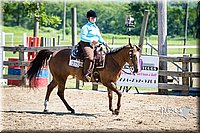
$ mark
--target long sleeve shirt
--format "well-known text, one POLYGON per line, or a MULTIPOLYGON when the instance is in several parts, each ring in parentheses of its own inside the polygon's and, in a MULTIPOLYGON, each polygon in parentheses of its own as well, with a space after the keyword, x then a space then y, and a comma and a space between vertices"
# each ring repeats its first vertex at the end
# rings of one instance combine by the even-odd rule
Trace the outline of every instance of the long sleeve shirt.
POLYGON ((100 31, 96 24, 94 22, 94 24, 90 22, 89 22, 83 26, 81 30, 81 32, 80 39, 85 42, 89 42, 91 45, 93 41, 94 40, 102 44, 103 42, 104 44, 104 40, 101 36, 100 31))

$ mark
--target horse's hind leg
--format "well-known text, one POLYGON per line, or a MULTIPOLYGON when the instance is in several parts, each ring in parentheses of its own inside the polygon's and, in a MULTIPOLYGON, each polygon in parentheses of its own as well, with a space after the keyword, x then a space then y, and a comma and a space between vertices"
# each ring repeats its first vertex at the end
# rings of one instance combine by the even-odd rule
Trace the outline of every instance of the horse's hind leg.
POLYGON ((66 80, 65 82, 59 82, 58 87, 58 92, 57 93, 60 98, 65 105, 68 110, 72 112, 70 113, 73 113, 74 115, 75 111, 75 110, 71 108, 67 102, 64 97, 65 84, 66 80))
POLYGON ((47 88, 47 90, 44 103, 45 109, 44 107, 44 112, 48 112, 48 103, 50 95, 53 89, 57 86, 57 82, 53 79, 50 83, 47 88))
POLYGON ((114 112, 112 106, 112 100, 113 96, 112 91, 111 89, 107 88, 108 92, 109 104, 109 110, 113 112, 114 112))

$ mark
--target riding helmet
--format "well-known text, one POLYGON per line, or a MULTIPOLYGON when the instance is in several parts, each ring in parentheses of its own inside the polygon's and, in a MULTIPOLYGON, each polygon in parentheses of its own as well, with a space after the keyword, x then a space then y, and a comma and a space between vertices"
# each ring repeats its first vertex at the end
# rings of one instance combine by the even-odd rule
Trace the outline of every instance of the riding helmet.
POLYGON ((92 17, 97 17, 96 12, 92 10, 89 10, 87 13, 87 18, 92 17))

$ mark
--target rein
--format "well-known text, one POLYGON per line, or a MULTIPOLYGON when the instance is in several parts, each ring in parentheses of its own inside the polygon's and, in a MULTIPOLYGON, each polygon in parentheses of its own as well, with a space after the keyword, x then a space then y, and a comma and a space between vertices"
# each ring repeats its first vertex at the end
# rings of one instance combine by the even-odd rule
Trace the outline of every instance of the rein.
MULTIPOLYGON (((112 54, 109 55, 112 57, 113 60, 114 60, 115 64, 117 64, 118 67, 121 68, 121 66, 119 65, 119 63, 113 58, 112 54)), ((105 45, 103 44, 106 47, 107 54, 109 50, 111 50, 111 47, 108 46, 108 45, 105 45), (108 49, 110 49, 108 50, 108 49)))
MULTIPOLYGON (((133 59, 133 47, 131 47, 129 52, 129 56, 132 63, 134 66, 133 59)), ((113 58, 112 53, 111 56, 113 59, 115 63, 116 65, 117 63, 117 67, 118 65, 121 69, 121 67, 117 61, 113 58)), ((107 45, 103 45, 106 47, 107 52, 112 49, 107 45), (108 51, 108 49, 109 49, 109 50, 108 51)), ((129 69, 134 75, 135 69, 134 72, 131 68, 133 67, 129 67, 129 69)))

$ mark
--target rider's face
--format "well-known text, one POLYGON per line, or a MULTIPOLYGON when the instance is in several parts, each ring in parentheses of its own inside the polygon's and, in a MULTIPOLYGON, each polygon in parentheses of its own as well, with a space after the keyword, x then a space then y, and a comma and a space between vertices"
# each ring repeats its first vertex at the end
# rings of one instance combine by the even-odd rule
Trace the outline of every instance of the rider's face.
POLYGON ((90 17, 89 20, 91 23, 95 23, 96 21, 96 17, 90 17))

